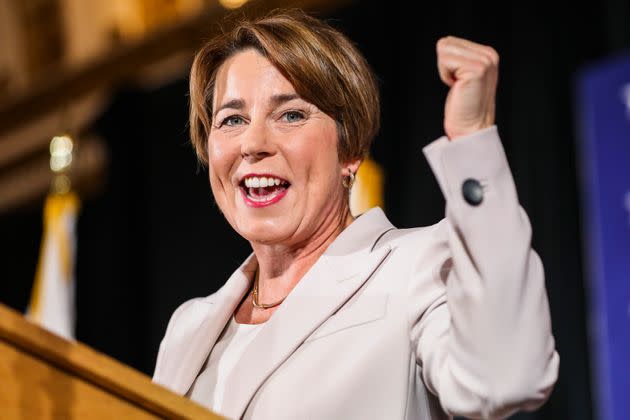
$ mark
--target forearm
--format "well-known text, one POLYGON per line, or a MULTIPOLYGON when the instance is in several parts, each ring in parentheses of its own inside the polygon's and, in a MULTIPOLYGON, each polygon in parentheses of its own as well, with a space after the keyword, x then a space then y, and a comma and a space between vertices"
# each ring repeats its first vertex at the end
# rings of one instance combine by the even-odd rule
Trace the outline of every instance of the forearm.
POLYGON ((425 381, 439 396, 444 408, 453 414, 484 418, 503 417, 518 409, 533 409, 545 401, 557 376, 558 357, 555 352, 541 261, 531 248, 531 230, 528 218, 519 205, 512 177, 496 131, 496 126, 450 143, 443 139, 426 148, 425 152, 447 201, 446 233, 452 264, 439 272, 446 284, 446 307, 428 315, 421 323, 435 322, 435 318, 447 308, 448 323, 447 330, 440 333, 429 331, 431 327, 426 325, 418 329, 434 343, 432 352, 424 351, 425 381), (467 200, 462 190, 463 182, 469 179, 478 181, 483 188, 480 202, 467 200))

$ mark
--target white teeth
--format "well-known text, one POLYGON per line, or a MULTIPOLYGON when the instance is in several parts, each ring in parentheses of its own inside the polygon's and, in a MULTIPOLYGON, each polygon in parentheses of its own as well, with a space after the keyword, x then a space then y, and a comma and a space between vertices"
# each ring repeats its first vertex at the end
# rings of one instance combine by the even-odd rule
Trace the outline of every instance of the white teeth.
POLYGON ((283 185, 283 181, 277 178, 267 177, 251 177, 245 179, 244 182, 245 187, 250 188, 261 188, 275 186, 283 185))

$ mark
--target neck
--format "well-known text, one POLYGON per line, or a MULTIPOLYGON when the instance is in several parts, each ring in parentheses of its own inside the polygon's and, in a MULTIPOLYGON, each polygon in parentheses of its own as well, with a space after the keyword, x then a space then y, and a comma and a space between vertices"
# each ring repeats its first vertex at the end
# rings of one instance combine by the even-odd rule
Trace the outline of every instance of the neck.
POLYGON ((337 236, 354 220, 346 204, 341 212, 332 212, 320 225, 316 232, 305 241, 291 246, 261 244, 252 242, 252 247, 258 262, 258 279, 259 300, 266 303, 284 298, 315 263, 337 236))

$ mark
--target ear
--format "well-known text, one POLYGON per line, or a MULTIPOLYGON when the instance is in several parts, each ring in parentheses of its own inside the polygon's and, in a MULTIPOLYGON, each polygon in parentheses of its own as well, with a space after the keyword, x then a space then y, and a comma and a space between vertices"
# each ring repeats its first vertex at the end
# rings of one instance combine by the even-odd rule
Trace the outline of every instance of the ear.
POLYGON ((357 160, 352 160, 343 164, 342 165, 342 176, 349 176, 351 172, 352 174, 356 175, 359 168, 363 160, 361 159, 355 159, 357 160))

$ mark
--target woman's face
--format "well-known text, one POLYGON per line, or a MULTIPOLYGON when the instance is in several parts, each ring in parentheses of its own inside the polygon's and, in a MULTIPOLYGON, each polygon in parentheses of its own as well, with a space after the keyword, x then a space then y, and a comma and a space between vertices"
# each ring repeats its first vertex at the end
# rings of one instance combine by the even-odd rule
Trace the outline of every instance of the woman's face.
POLYGON ((208 139, 209 178, 214 197, 227 220, 240 235, 252 242, 267 244, 296 245, 306 241, 329 224, 338 223, 347 198, 341 181, 344 173, 338 158, 336 123, 332 118, 298 96, 290 82, 265 58, 253 49, 247 49, 232 56, 220 67, 216 77, 211 130, 208 139))

